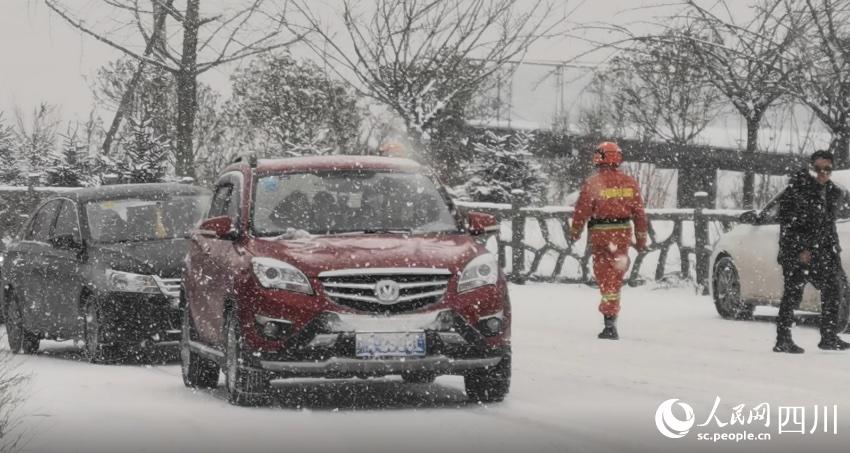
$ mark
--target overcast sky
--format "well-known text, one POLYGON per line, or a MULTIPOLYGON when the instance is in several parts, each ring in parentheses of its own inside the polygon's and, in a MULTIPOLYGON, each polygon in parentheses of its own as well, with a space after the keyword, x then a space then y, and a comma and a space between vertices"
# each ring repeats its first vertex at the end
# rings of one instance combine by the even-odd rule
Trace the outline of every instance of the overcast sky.
MULTIPOLYGON (((0 81, 0 110, 11 116, 13 107, 20 106, 27 112, 42 101, 58 106, 63 118, 86 117, 93 104, 90 85, 97 68, 121 54, 108 46, 78 32, 49 10, 41 0, 0 0, 0 81)), ((571 12, 569 28, 604 22, 609 22, 641 29, 647 29, 643 22, 654 22, 657 17, 672 14, 681 9, 679 5, 663 0, 572 0, 560 6, 559 14, 571 12)), ((516 107, 514 113, 515 119, 539 122, 549 118, 555 106, 553 100, 554 80, 545 76, 550 69, 537 67, 519 74, 514 90, 516 107)), ((526 58, 563 61, 574 58, 588 49, 587 43, 575 38, 561 38, 540 42, 531 49, 526 58)), ((205 73, 202 80, 225 94, 229 91, 229 75, 234 65, 205 73)), ((64 4, 74 11, 103 12, 101 0, 64 0, 64 4)), ((598 53, 582 57, 579 61, 594 64, 606 59, 606 54, 598 53)), ((584 84, 579 80, 568 88, 568 104, 584 84)), ((596 32, 587 36, 599 40, 612 39, 606 32, 596 32)), ((742 11, 746 10, 745 1, 737 0, 730 2, 742 11)), ((205 0, 202 4, 208 5, 225 0, 205 0)), ((100 18, 101 24, 108 19, 100 18)))

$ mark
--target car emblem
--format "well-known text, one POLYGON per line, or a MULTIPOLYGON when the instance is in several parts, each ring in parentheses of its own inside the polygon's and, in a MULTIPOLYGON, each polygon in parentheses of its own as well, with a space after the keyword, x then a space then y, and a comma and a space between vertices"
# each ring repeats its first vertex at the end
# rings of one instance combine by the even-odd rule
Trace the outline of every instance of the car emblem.
POLYGON ((392 280, 379 280, 375 286, 375 293, 379 302, 384 303, 393 303, 399 298, 400 290, 398 283, 392 280))

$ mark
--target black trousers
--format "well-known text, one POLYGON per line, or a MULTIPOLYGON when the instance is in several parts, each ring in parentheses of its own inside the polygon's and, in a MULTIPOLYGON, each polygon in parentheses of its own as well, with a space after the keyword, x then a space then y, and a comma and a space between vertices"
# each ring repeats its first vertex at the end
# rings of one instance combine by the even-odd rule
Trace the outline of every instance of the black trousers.
POLYGON ((838 322, 839 310, 845 279, 845 275, 839 260, 834 260, 826 265, 818 266, 818 270, 813 270, 808 266, 798 263, 783 265, 784 289, 777 321, 778 336, 790 335, 790 329, 794 321, 794 310, 798 308, 802 300, 803 290, 808 281, 821 291, 821 307, 822 311, 821 324, 821 336, 835 335, 838 322))

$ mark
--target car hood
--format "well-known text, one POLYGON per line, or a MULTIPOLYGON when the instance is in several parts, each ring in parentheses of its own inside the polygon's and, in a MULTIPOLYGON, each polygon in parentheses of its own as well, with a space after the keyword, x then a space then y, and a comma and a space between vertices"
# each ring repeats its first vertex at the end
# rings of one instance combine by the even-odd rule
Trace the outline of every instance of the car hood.
POLYGON ((126 272, 158 275, 165 278, 180 278, 184 264, 184 258, 188 250, 189 240, 180 238, 167 240, 134 242, 107 244, 93 244, 89 250, 90 261, 95 262, 104 267, 126 272))
POLYGON ((325 236, 316 236, 298 240, 256 239, 254 250, 256 255, 279 259, 291 263, 313 278, 323 271, 354 268, 434 268, 447 269, 455 273, 473 258, 485 251, 484 247, 476 243, 473 237, 459 233, 458 235, 429 235, 415 236, 387 235, 325 236))

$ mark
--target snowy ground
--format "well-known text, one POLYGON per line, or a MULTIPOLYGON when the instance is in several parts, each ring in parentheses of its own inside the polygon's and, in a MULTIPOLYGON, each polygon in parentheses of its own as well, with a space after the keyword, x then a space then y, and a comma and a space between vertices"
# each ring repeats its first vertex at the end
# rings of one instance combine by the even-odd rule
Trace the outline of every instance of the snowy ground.
POLYGON ((774 330, 769 322, 728 322, 718 318, 709 297, 695 296, 692 289, 627 288, 620 326, 621 342, 596 340, 601 321, 596 309, 597 291, 584 286, 531 284, 511 287, 514 309, 514 361, 512 390, 505 402, 486 406, 466 403, 461 378, 441 377, 433 385, 406 385, 396 379, 285 382, 278 385, 281 394, 275 407, 239 408, 228 405, 223 390, 193 392, 183 387, 178 364, 103 366, 85 364, 72 344, 48 343, 38 356, 22 358, 20 369, 31 374, 28 400, 22 410, 27 452, 185 451, 210 453, 223 451, 368 452, 399 451, 481 452, 758 451, 849 451, 850 440, 850 353, 817 351, 817 330, 810 327, 796 328, 798 343, 809 350, 800 357, 771 353, 774 330), (693 406, 696 424, 704 424, 718 395, 721 399, 716 417, 728 423, 736 405, 745 403, 744 416, 758 403, 770 403, 770 427, 758 423, 720 429, 714 421, 703 427, 695 427, 681 440, 661 436, 654 420, 659 403, 675 397, 693 406), (807 434, 779 433, 778 407, 807 406, 807 434), (829 433, 808 434, 810 426, 823 427, 813 421, 812 406, 838 406, 837 436, 829 419, 829 433), (770 432, 771 441, 699 441, 698 434, 716 432, 770 432))

